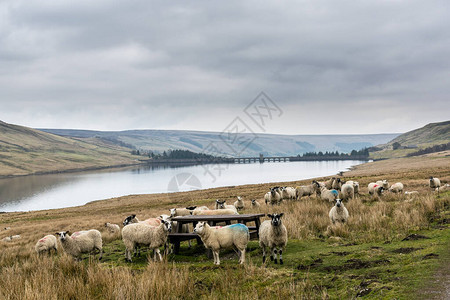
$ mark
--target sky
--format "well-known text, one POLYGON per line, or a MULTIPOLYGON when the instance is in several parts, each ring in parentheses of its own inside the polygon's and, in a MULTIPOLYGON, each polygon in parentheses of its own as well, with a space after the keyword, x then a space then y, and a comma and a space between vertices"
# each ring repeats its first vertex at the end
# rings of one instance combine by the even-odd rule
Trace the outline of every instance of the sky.
POLYGON ((340 134, 401 133, 435 122, 450 120, 450 4, 449 0, 435 1, 399 0, 333 1, 148 1, 117 1, 95 0, 58 1, 2 0, 0 4, 0 120, 29 127, 104 130, 153 129, 181 129, 209 131, 222 131, 237 123, 248 131, 284 134, 340 134))

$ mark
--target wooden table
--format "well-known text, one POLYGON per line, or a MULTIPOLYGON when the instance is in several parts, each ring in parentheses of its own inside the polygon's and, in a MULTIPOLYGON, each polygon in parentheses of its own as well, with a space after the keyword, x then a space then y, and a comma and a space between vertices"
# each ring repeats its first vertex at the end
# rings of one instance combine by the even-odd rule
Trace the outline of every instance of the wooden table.
POLYGON ((250 239, 258 239, 259 237, 260 218, 265 216, 265 214, 252 214, 230 215, 216 215, 212 216, 202 215, 195 215, 175 217, 172 218, 172 221, 177 221, 177 228, 174 229, 174 232, 169 234, 169 241, 174 244, 174 252, 175 254, 179 253, 180 242, 193 239, 197 239, 197 243, 201 243, 200 237, 195 233, 182 233, 182 225, 192 223, 194 227, 198 222, 203 221, 207 222, 210 226, 214 226, 218 224, 223 222, 227 225, 231 225, 233 221, 237 223, 241 223, 245 225, 249 228, 250 239), (254 222, 254 226, 247 226, 247 223, 251 223, 254 222))

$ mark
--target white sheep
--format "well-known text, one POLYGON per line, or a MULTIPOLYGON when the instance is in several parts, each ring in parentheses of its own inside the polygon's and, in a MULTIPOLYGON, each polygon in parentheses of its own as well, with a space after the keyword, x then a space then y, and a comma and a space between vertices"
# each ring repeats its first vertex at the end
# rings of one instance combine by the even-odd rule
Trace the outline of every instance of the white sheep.
POLYGON ((251 203, 252 208, 256 209, 260 209, 260 203, 255 200, 257 199, 253 199, 252 198, 251 203))
POLYGON ((234 207, 238 210, 236 211, 242 210, 246 207, 245 206, 244 202, 240 196, 238 196, 237 199, 238 200, 234 202, 234 207))
POLYGON ((123 221, 123 225, 126 226, 129 224, 137 223, 141 223, 152 226, 159 226, 161 222, 160 223, 160 219, 156 218, 150 218, 143 221, 139 221, 135 214, 133 214, 129 216, 123 221))
POLYGON ((374 182, 368 184, 368 190, 369 194, 375 196, 376 194, 379 198, 380 197, 385 189, 384 187, 376 183, 372 183, 374 182))
POLYGON ((349 199, 353 199, 355 194, 353 185, 349 184, 346 183, 341 186, 341 193, 340 191, 341 199, 344 201, 348 201, 349 199))
POLYGON ((354 190, 355 197, 357 195, 359 195, 359 182, 355 181, 346 181, 345 184, 351 184, 353 186, 354 190))
POLYGON ((215 210, 197 210, 199 211, 194 210, 193 215, 238 215, 239 213, 234 209, 219 209, 215 210))
POLYGON ((378 180, 377 182, 376 180, 376 184, 382 186, 384 190, 388 190, 389 188, 389 184, 387 180, 378 180))
POLYGON ((223 209, 234 210, 237 214, 238 210, 235 206, 236 205, 227 205, 225 200, 221 200, 217 199, 215 205, 216 210, 219 209, 223 209))
POLYGON ((121 233, 120 232, 120 227, 119 225, 107 222, 107 223, 104 224, 104 225, 110 233, 117 234, 121 233))
MULTIPOLYGON (((159 219, 163 220, 167 222, 171 222, 171 225, 173 229, 177 232, 178 226, 178 222, 176 221, 172 221, 172 216, 171 216, 163 214, 159 216, 159 219)), ((189 233, 189 224, 182 224, 181 233, 189 233)), ((190 249, 191 247, 191 240, 188 240, 188 243, 190 249)))
POLYGON ((178 208, 174 208, 170 209, 170 212, 172 217, 181 216, 192 215, 193 210, 197 208, 196 206, 192 206, 194 207, 178 208))
POLYGON ((270 202, 271 205, 278 204, 280 203, 282 199, 280 189, 279 191, 279 187, 274 187, 269 189, 271 190, 265 194, 265 202, 267 206, 270 202))
POLYGON ((310 196, 316 192, 316 186, 313 182, 312 184, 304 186, 298 186, 295 188, 296 192, 296 199, 299 200, 304 196, 310 196))
POLYGON ((414 195, 418 195, 420 193, 417 191, 405 191, 405 193, 404 191, 405 195, 412 195, 410 196, 414 195))
POLYGON ((2 239, 2 241, 9 242, 15 239, 19 239, 22 237, 19 235, 10 235, 12 236, 8 236, 2 239))
POLYGON ((295 200, 297 197, 296 193, 296 189, 292 187, 281 187, 281 195, 282 199, 291 200, 295 200))
POLYGON ((137 245, 148 245, 149 249, 154 251, 154 261, 158 260, 157 259, 157 254, 162 262, 162 257, 160 253, 159 247, 166 245, 168 236, 171 230, 171 223, 163 220, 161 220, 160 226, 149 226, 143 223, 134 223, 124 227, 122 230, 122 239, 126 247, 125 256, 126 261, 132 262, 131 256, 131 252, 135 249, 137 245))
POLYGON ((395 193, 403 193, 403 189, 404 187, 402 183, 400 182, 396 182, 398 183, 393 184, 389 189, 390 192, 395 193))
POLYGON ((336 199, 336 204, 330 209, 329 213, 329 217, 332 223, 335 224, 335 222, 345 223, 348 219, 349 215, 348 211, 344 205, 341 199, 336 199))
POLYGON ((332 202, 336 200, 339 194, 337 190, 334 189, 330 190, 328 189, 324 186, 323 185, 320 189, 320 197, 322 200, 326 200, 330 202, 332 202))
POLYGON ((201 207, 197 207, 193 210, 195 211, 196 210, 211 210, 206 206, 199 206, 201 207))
POLYGON ((342 183, 340 178, 336 178, 335 180, 334 178, 332 185, 332 189, 339 191, 341 188, 342 183))
POLYGON ((57 244, 57 240, 55 236, 53 235, 47 235, 42 238, 38 240, 35 246, 35 250, 37 254, 40 254, 44 252, 48 252, 48 254, 50 254, 52 249, 53 250, 54 250, 56 254, 58 248, 57 244))
POLYGON ((245 263, 245 253, 248 242, 250 238, 248 227, 240 223, 222 227, 218 226, 214 227, 209 226, 206 222, 198 222, 193 232, 198 234, 203 242, 206 248, 212 250, 214 259, 214 264, 220 265, 219 253, 220 249, 236 247, 238 249, 240 258, 238 263, 243 264, 245 263))
POLYGON ((429 180, 429 184, 430 188, 436 190, 438 193, 439 195, 439 191, 441 184, 440 179, 436 178, 435 178, 431 176, 429 180))
POLYGON ((279 214, 267 214, 272 220, 267 220, 263 222, 260 226, 259 231, 259 244, 263 251, 263 264, 266 259, 266 247, 270 248, 270 257, 273 262, 277 265, 277 251, 279 255, 280 264, 283 264, 282 253, 287 244, 288 239, 286 227, 282 223, 281 218, 285 213, 281 213, 279 214))
POLYGON ((79 261, 81 258, 81 254, 94 252, 95 250, 99 251, 100 255, 99 260, 101 260, 103 255, 102 244, 102 238, 101 234, 98 230, 92 229, 91 230, 74 232, 71 236, 68 235, 70 231, 64 231, 56 233, 59 237, 62 246, 65 251, 79 261))

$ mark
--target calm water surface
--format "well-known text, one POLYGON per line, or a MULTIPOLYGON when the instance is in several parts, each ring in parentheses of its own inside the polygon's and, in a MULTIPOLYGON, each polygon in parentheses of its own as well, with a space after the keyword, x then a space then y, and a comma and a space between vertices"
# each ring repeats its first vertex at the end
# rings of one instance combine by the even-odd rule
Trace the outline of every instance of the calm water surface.
POLYGON ((350 167, 365 162, 363 161, 321 161, 319 162, 291 162, 218 165, 202 165, 182 167, 175 167, 161 166, 157 167, 145 166, 135 167, 127 169, 89 172, 29 176, 4 179, 0 179, 0 211, 12 212, 60 208, 82 205, 92 201, 133 194, 167 193, 226 186, 298 180, 316 177, 333 175, 340 171, 344 171, 350 167))

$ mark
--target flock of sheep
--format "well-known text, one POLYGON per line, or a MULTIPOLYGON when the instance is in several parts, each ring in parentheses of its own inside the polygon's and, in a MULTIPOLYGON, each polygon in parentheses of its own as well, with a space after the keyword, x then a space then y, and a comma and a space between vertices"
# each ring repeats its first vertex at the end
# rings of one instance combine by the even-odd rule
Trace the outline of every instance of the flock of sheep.
MULTIPOLYGON (((132 254, 137 255, 141 246, 147 246, 154 254, 154 260, 163 260, 159 248, 168 246, 168 237, 173 227, 177 228, 177 221, 171 221, 171 217, 190 215, 233 215, 245 208, 244 200, 239 196, 233 205, 227 205, 225 201, 216 200, 214 210, 205 206, 199 207, 174 208, 170 210, 170 214, 139 221, 135 215, 128 216, 123 222, 124 226, 121 230, 118 224, 105 223, 105 227, 112 233, 121 234, 126 249, 125 256, 127 261, 132 262, 132 254)), ((355 181, 348 181, 344 183, 340 178, 333 178, 323 182, 314 181, 309 185, 294 187, 273 187, 265 194, 264 198, 266 205, 280 204, 282 201, 299 200, 303 197, 315 194, 319 198, 334 204, 329 211, 329 217, 332 224, 345 223, 350 215, 344 203, 359 195, 359 183, 355 181)), ((198 222, 193 231, 200 237, 206 248, 211 249, 214 257, 214 264, 220 265, 219 253, 220 249, 231 248, 237 249, 240 257, 239 263, 245 263, 245 253, 247 245, 250 239, 248 227, 243 224, 236 224, 225 226, 211 226, 205 222, 198 222)), ((283 264, 282 253, 287 244, 287 231, 282 221, 283 213, 268 214, 270 219, 263 222, 259 229, 259 244, 263 252, 263 264, 266 259, 266 249, 269 248, 271 260, 277 263, 277 254, 279 254, 279 263, 283 264)), ((83 253, 99 252, 102 259, 102 235, 98 230, 93 229, 86 231, 78 231, 69 236, 69 231, 64 231, 56 233, 64 250, 76 259, 80 259, 83 253)), ((396 193, 403 193, 403 184, 398 182, 390 186, 386 180, 368 183, 368 193, 374 197, 381 197, 385 191, 396 193)), ((47 235, 39 240, 34 247, 37 253, 56 251, 58 247, 57 238, 53 235, 47 235)), ((441 185, 439 178, 430 177, 429 184, 430 188, 439 192, 441 185)), ((260 203, 255 200, 251 200, 251 208, 260 208, 260 203)), ((190 232, 187 224, 183 224, 181 232, 186 233, 190 232)), ((405 194, 416 194, 418 191, 412 191, 405 194)))

